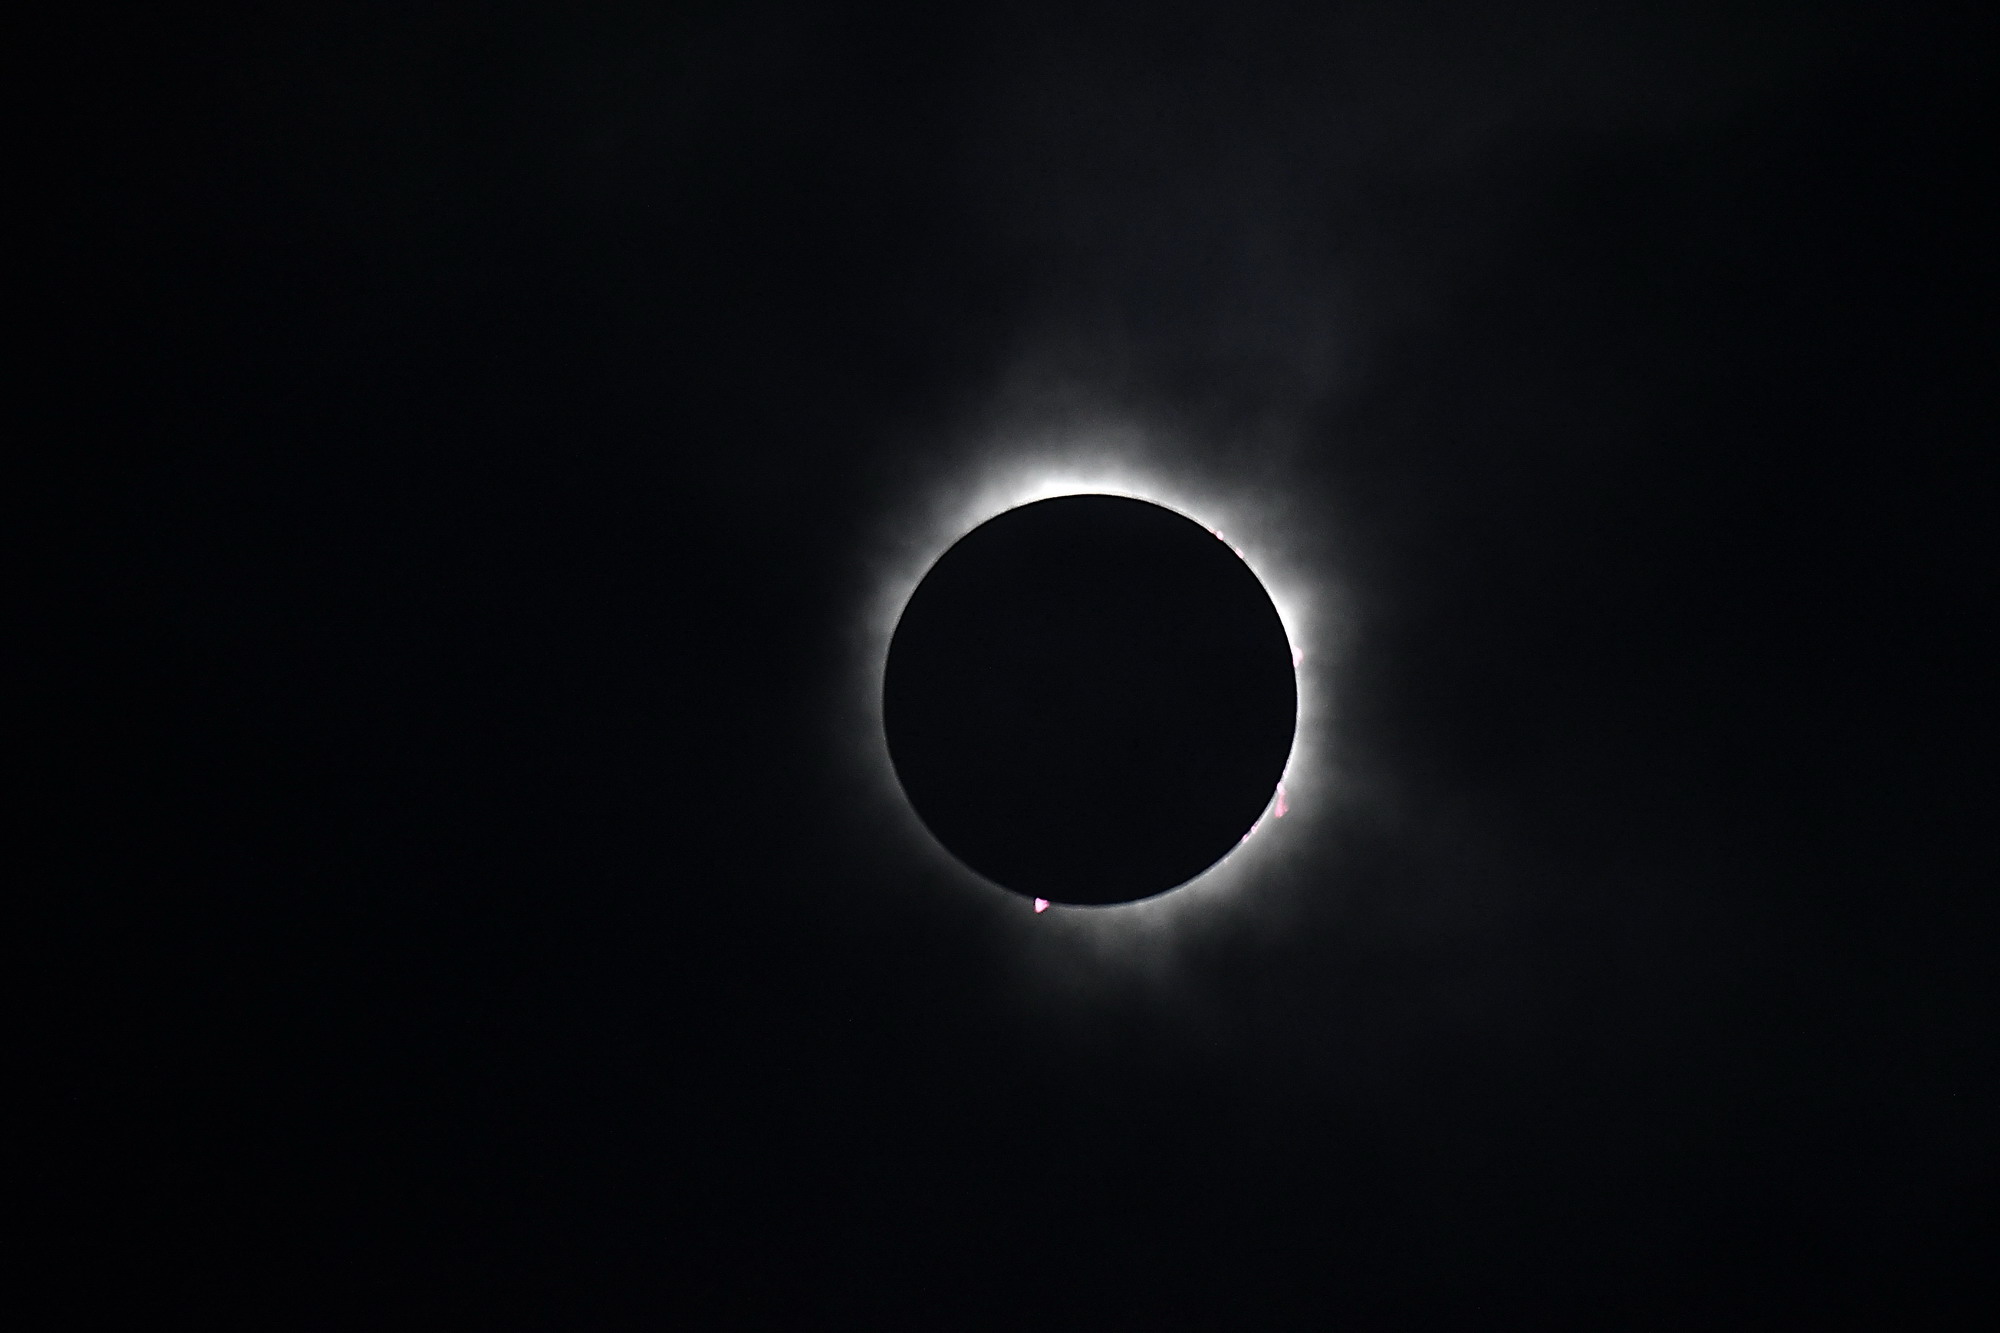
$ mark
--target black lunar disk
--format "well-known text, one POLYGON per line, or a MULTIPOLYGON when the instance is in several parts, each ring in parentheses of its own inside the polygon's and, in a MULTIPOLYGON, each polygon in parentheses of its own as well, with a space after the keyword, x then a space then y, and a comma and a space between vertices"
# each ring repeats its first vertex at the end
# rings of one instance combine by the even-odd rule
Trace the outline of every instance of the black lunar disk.
POLYGON ((1269 804, 1286 764, 1294 735, 1297 694, 1290 646, 1276 607, 1248 565, 1215 535, 1183 515, 1146 501, 1107 495, 1075 495, 1041 501, 1002 513, 965 536, 940 558, 912 594, 892 639, 885 670, 884 723, 894 769, 916 812, 942 845, 979 874, 1021 895, 1074 904, 1109 904, 1145 898, 1186 883, 1234 849, 1269 804))

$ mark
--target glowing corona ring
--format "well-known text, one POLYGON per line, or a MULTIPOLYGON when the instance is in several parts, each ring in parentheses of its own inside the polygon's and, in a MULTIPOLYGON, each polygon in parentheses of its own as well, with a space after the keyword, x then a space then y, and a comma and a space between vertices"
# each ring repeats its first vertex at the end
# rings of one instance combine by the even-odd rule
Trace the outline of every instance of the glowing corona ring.
POLYGON ((1014 912, 1022 900, 958 863, 923 827, 895 779, 883 732, 881 693, 888 648, 905 605, 929 569, 958 539, 998 514, 1036 501, 1077 493, 1133 497, 1174 511, 1210 530, 1244 560, 1272 599, 1291 647, 1299 702, 1291 754, 1271 803, 1236 848, 1208 870, 1178 889, 1136 902, 1100 906, 1036 905, 1030 920, 1039 928, 1064 920, 1091 933, 1162 927, 1191 916, 1238 910, 1260 896, 1253 890, 1299 854, 1331 796, 1332 775, 1326 759, 1331 669, 1336 660, 1328 631, 1341 617, 1330 579, 1310 572, 1325 565, 1313 542, 1323 518, 1299 513, 1282 481, 1257 488, 1226 478, 1199 455, 1174 459, 1128 422, 1050 431, 1007 447, 991 446, 907 480, 904 493, 887 505, 864 573, 868 581, 858 632, 852 638, 842 715, 854 780, 872 806, 871 815, 894 826, 934 870, 1014 912))

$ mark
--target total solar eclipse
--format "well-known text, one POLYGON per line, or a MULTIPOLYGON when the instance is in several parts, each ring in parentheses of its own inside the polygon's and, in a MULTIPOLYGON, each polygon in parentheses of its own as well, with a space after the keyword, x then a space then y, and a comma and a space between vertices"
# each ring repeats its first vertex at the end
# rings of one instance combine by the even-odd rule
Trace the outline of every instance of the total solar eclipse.
POLYGON ((1273 600, 1243 559, 1210 530, 1172 509, 1127 496, 1066 495, 1010 509, 969 532, 941 556, 915 588, 891 637, 883 684, 883 723, 893 769, 914 811, 942 846, 979 875, 1023 896, 1084 906, 1130 902, 1160 894, 1200 875, 1238 846, 1270 805, 1291 751, 1299 706, 1292 650, 1273 600))

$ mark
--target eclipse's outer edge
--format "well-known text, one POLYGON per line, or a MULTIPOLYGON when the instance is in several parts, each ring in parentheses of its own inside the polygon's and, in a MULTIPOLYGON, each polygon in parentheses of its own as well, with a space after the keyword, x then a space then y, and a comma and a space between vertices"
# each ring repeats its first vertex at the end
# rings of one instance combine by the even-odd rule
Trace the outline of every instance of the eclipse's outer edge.
POLYGON ((1122 420, 1093 420, 1039 433, 999 430, 988 442, 903 479, 896 497, 880 509, 865 548, 847 679, 861 690, 841 712, 849 719, 840 742, 855 780, 853 794, 873 826, 903 831, 892 836, 934 874, 957 880, 997 908, 1010 912, 1021 899, 965 866, 938 844, 907 802, 895 775, 883 728, 882 687, 888 647, 907 599, 945 551, 975 528, 1010 509, 1060 495, 1105 494, 1144 500, 1195 522, 1225 542, 1251 570, 1273 604, 1292 650, 1295 696, 1292 746, 1276 795, 1236 849, 1191 881, 1154 897, 1101 906, 1057 905, 1033 918, 1041 929, 1081 929, 1080 944, 1117 951, 1179 925, 1278 905, 1273 895, 1296 878, 1284 869, 1308 854, 1343 782, 1330 750, 1335 675, 1353 637, 1346 627, 1351 615, 1327 550, 1323 510, 1306 511, 1281 472, 1263 468, 1264 485, 1252 485, 1185 449, 1173 457, 1144 429, 1122 420))

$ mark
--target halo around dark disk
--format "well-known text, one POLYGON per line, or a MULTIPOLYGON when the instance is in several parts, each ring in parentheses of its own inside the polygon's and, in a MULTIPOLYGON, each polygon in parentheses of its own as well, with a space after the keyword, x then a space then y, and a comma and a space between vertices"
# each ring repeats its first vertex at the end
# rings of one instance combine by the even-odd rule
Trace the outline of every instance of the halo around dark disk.
POLYGON ((967 534, 938 560, 911 595, 891 641, 884 678, 883 715, 889 753, 899 782, 921 820, 944 847, 981 876, 1025 896, 1072 904, 1109 904, 1147 898, 1187 882, 1228 854, 1262 816, 1284 772, 1295 732, 1297 697, 1291 648, 1273 601, 1246 563, 1213 533, 1183 515, 1146 501, 1110 495, 1070 495, 1009 509, 967 534))

